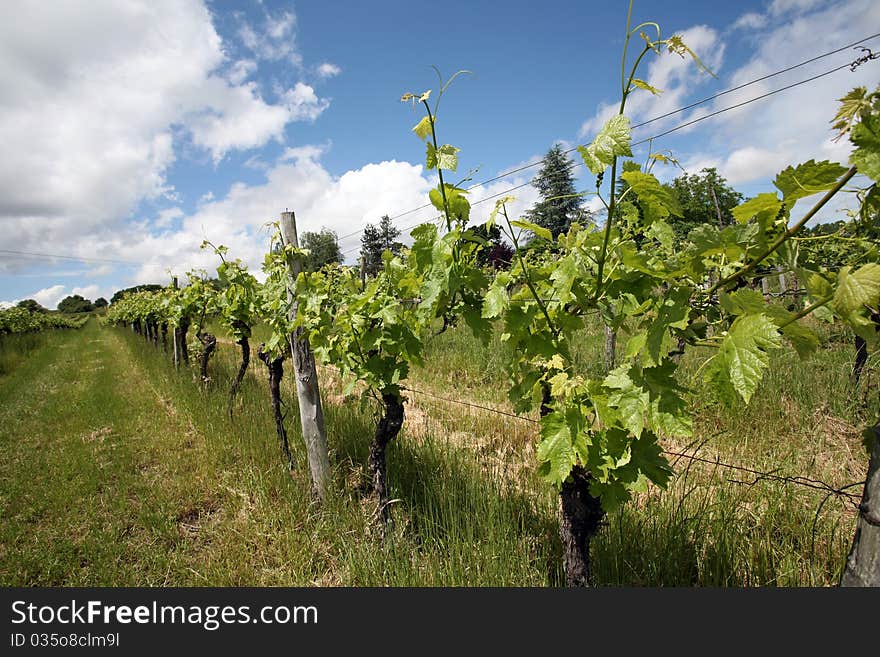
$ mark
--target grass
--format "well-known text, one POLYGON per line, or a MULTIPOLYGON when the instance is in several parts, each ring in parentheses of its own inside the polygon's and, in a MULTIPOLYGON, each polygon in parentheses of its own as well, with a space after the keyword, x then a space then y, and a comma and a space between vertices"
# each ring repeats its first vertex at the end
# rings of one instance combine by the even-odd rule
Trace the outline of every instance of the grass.
MULTIPOLYGON (((0 379, 0 445, 7 457, 0 463, 2 523, 0 530, 0 580, 5 585, 518 585, 560 585, 560 547, 556 533, 556 497, 533 472, 535 427, 530 423, 410 392, 404 431, 389 450, 394 526, 383 542, 374 530, 374 504, 364 496, 366 452, 375 421, 372 410, 341 394, 342 385, 328 369, 321 376, 334 477, 333 496, 322 509, 311 502, 295 407, 285 409, 297 467, 286 472, 269 412, 264 369, 255 357, 240 392, 233 421, 226 416, 226 389, 237 365, 237 347, 223 340, 211 364, 212 382, 199 385, 192 369, 173 370, 169 357, 128 331, 99 327, 93 320, 82 330, 49 334, 0 379)), ((838 581, 855 525, 855 513, 838 499, 830 499, 816 515, 824 493, 681 459, 674 463, 678 475, 666 491, 653 489, 610 517, 593 546, 597 582, 610 585, 830 585, 838 581)), ((859 389, 849 385, 849 336, 826 333, 822 351, 805 363, 784 349, 749 408, 728 410, 700 389, 697 358, 682 361, 682 381, 690 387, 696 412, 696 443, 667 448, 786 474, 803 474, 840 485, 863 479, 866 459, 857 434, 876 415, 877 359, 872 356, 859 389)), ((502 344, 483 349, 466 331, 452 329, 430 341, 424 365, 415 369, 409 386, 434 395, 506 410, 502 344)), ((577 358, 585 369, 601 362, 602 334, 589 325, 577 346, 577 358)), ((285 373, 285 399, 295 406, 289 372, 285 373)))

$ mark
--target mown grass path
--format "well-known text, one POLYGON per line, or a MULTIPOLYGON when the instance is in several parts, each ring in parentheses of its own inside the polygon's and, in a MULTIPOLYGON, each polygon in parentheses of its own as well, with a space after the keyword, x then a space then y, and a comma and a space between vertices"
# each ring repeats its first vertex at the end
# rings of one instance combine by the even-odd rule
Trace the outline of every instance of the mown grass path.
POLYGON ((187 520, 198 520, 206 489, 195 477, 199 438, 183 419, 162 403, 140 371, 117 332, 101 330, 93 319, 83 330, 59 332, 11 374, 0 379, 0 480, 4 481, 0 490, 0 580, 5 585, 161 585, 178 555, 182 529, 187 520))

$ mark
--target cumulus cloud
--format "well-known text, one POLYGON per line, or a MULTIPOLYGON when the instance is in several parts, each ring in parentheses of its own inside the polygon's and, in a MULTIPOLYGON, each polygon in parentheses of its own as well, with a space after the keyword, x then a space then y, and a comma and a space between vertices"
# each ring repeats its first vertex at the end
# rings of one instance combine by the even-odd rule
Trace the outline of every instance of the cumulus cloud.
MULTIPOLYGON (((283 138, 290 121, 314 121, 329 104, 304 83, 275 91, 276 101, 264 98, 255 83, 246 80, 256 67, 254 60, 240 59, 230 64, 203 0, 155 0, 147 4, 133 0, 92 0, 87 6, 71 0, 55 2, 49 12, 39 3, 17 2, 3 6, 10 20, 0 21, 0 138, 5 154, 0 160, 0 247, 39 251, 49 234, 72 255, 93 256, 89 236, 115 229, 143 200, 176 199, 176 192, 166 177, 182 141, 188 139, 219 163, 230 151, 252 149, 283 138)), ((294 44, 295 15, 267 16, 262 27, 270 42, 294 44)))
MULTIPOLYGON (((784 166, 815 158, 847 162, 850 149, 848 141, 833 142, 830 121, 837 110, 837 100, 857 85, 876 86, 876 71, 864 65, 854 72, 840 71, 705 121, 701 125, 701 152, 691 154, 688 169, 710 163, 732 182, 738 184, 768 182, 784 166)), ((880 5, 870 0, 844 0, 827 9, 821 2, 777 1, 769 7, 767 26, 756 34, 757 47, 751 58, 725 79, 725 86, 736 86, 800 62, 811 54, 830 51, 863 35, 861 26, 880 24, 880 5)), ((853 58, 851 53, 846 52, 732 93, 718 99, 704 111, 724 108, 830 69, 853 58)))
POLYGON ((56 309, 59 302, 67 295, 65 286, 59 284, 47 288, 41 289, 24 298, 32 298, 44 307, 52 310, 56 309))

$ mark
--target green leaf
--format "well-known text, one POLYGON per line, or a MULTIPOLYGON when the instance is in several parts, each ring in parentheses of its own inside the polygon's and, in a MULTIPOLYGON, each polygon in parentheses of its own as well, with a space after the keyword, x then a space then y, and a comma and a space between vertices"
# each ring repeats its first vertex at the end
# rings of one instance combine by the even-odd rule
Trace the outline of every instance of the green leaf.
POLYGON ((654 483, 660 487, 665 488, 670 478, 674 473, 657 442, 656 436, 647 432, 643 436, 631 444, 632 454, 632 460, 643 474, 654 483))
POLYGON ((653 175, 636 171, 622 173, 621 178, 626 181, 637 195, 640 204, 646 217, 646 222, 650 224, 657 219, 663 219, 670 215, 681 217, 683 213, 677 197, 673 190, 662 185, 653 175))
POLYGON ((730 293, 721 292, 719 296, 719 301, 724 310, 733 315, 758 314, 765 310, 766 304, 761 293, 755 290, 748 288, 743 288, 730 293))
POLYGON ((631 137, 630 121, 625 115, 616 115, 607 121, 592 143, 586 147, 578 147, 578 151, 581 155, 584 162, 593 174, 599 174, 607 167, 611 165, 615 157, 622 156, 633 156, 630 145, 631 137))
POLYGON ((540 464, 541 476, 550 483, 560 486, 570 474, 572 466, 576 463, 576 456, 571 431, 564 415, 558 412, 553 412, 541 418, 541 439, 537 451, 537 457, 540 464))
POLYGON ((457 153, 461 150, 451 145, 446 144, 439 147, 439 149, 435 149, 432 143, 428 142, 427 145, 426 168, 430 170, 435 168, 456 171, 458 163, 457 153))
POLYGON ((771 193, 763 193, 741 204, 733 209, 732 213, 737 222, 741 223, 745 223, 754 218, 760 221, 769 221, 775 218, 779 213, 782 203, 775 192, 771 193))
POLYGON ((859 311, 866 307, 876 308, 880 294, 880 264, 874 263, 869 263, 854 271, 849 267, 843 267, 839 272, 837 285, 832 303, 835 311, 843 317, 850 315, 854 311, 859 311))
POLYGON ((853 89, 843 97, 839 99, 841 105, 833 120, 832 129, 837 130, 839 134, 835 137, 835 141, 851 129, 853 123, 860 118, 863 113, 870 111, 871 103, 867 93, 866 87, 861 86, 853 89))
POLYGON ((613 481, 605 483, 594 480, 590 483, 590 494, 594 497, 599 498, 602 507, 605 512, 609 514, 613 513, 619 509, 630 499, 631 495, 626 486, 622 483, 617 481, 613 481))
POLYGON ((509 305, 509 298, 507 290, 507 286, 509 282, 510 276, 507 272, 501 272, 495 279, 489 287, 485 295, 482 311, 482 317, 488 319, 494 318, 500 316, 509 305))
POLYGON ((659 95, 663 91, 655 87, 654 87, 643 80, 636 78, 632 79, 632 84, 636 87, 640 89, 646 90, 655 95, 659 95))
POLYGON ((643 355, 643 362, 645 366, 659 365, 666 357, 673 345, 673 339, 670 333, 671 328, 683 329, 687 327, 690 308, 689 302, 690 296, 689 288, 682 287, 673 290, 660 300, 656 312, 656 316, 648 327, 646 345, 647 349, 643 355))
POLYGON ((779 306, 767 305, 763 312, 768 315, 777 326, 785 325, 781 330, 783 334, 791 343, 801 358, 806 358, 815 353, 820 344, 818 336, 811 330, 797 321, 790 322, 795 314, 779 306))
POLYGON ((854 271, 849 267, 844 267, 840 270, 834 296, 831 304, 837 314, 848 323, 858 335, 867 340, 871 340, 875 335, 875 325, 868 317, 869 313, 880 305, 880 264, 874 263, 869 263, 854 271))
POLYGON ((858 168, 859 173, 866 175, 875 181, 880 181, 880 115, 868 114, 851 130, 851 141, 856 147, 850 155, 850 163, 858 168))
POLYGON ((781 346, 779 331, 765 314, 739 316, 734 322, 722 342, 718 352, 706 365, 705 379, 716 386, 724 401, 732 406, 735 402, 735 392, 747 403, 758 387, 764 371, 769 365, 769 350, 781 346))
POLYGON ((432 126, 430 118, 426 115, 414 126, 412 130, 422 139, 424 140, 431 134, 432 126))
POLYGON ((552 234, 550 230, 534 223, 523 220, 515 220, 510 222, 512 226, 515 226, 533 233, 537 236, 552 242, 552 234))
MULTIPOLYGON (((444 188, 451 218, 459 220, 466 224, 469 219, 470 204, 465 195, 468 191, 457 188, 450 184, 445 183, 444 188)), ((429 199, 434 207, 441 212, 445 212, 443 201, 443 195, 439 187, 430 190, 429 195, 429 199)))
POLYGON ((827 279, 817 272, 810 272, 806 270, 801 270, 798 274, 799 279, 803 280, 809 294, 816 299, 824 299, 832 296, 834 292, 832 285, 827 279))
POLYGON ((671 226, 666 222, 662 220, 658 220, 653 222, 646 232, 648 236, 658 241, 663 249, 669 252, 673 251, 675 234, 671 226))
POLYGON ((826 161, 817 162, 812 159, 795 167, 789 166, 777 175, 774 184, 782 193, 785 201, 792 202, 807 196, 830 189, 846 171, 844 167, 837 163, 826 161))
POLYGON ((628 374, 629 366, 624 365, 610 372, 603 381, 603 385, 615 391, 608 395, 609 406, 617 409, 620 422, 625 429, 637 437, 641 436, 645 423, 645 418, 648 412, 650 404, 650 398, 648 392, 635 384, 628 374))

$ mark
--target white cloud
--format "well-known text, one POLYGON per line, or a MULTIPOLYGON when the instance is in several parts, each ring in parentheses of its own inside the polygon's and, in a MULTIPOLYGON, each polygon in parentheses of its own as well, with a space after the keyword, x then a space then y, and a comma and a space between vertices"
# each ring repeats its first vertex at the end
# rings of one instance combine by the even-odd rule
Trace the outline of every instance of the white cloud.
POLYGON ((767 21, 766 15, 754 12, 749 12, 742 15, 733 23, 733 29, 758 29, 764 27, 767 21))
POLYGON ((58 303, 67 295, 65 291, 66 287, 60 284, 45 288, 23 298, 32 298, 45 308, 53 310, 57 308, 58 303))
POLYGON ((319 98, 312 87, 299 81, 293 88, 288 90, 281 95, 281 100, 284 104, 289 114, 291 120, 298 121, 302 120, 313 121, 329 106, 330 100, 319 98))
POLYGON ((243 59, 235 62, 231 65, 227 74, 227 80, 233 85, 239 85, 257 70, 257 65, 255 61, 250 59, 243 59))
MULTIPOLYGON (((691 154, 689 169, 701 163, 711 163, 733 183, 768 183, 783 166, 813 159, 829 159, 846 163, 850 149, 848 141, 833 142, 830 121, 837 110, 837 99, 857 85, 876 86, 876 70, 866 65, 853 72, 843 71, 826 76, 700 123, 702 152, 691 154)), ((843 0, 830 9, 808 10, 823 3, 809 2, 775 2, 769 12, 789 16, 786 20, 772 24, 757 34, 756 49, 752 57, 725 81, 725 86, 736 86, 800 62, 811 54, 829 51, 862 35, 864 25, 880 25, 880 4, 869 0, 843 0)), ((708 109, 721 109, 822 72, 853 57, 843 52, 837 59, 827 59, 719 98, 708 109)))
POLYGON ((296 16, 293 12, 285 11, 276 16, 265 13, 262 28, 259 32, 250 24, 246 22, 240 27, 238 34, 243 44, 247 48, 259 59, 274 61, 286 59, 299 68, 302 64, 302 57, 296 46, 296 16))
POLYGON ((324 78, 328 78, 333 77, 341 73, 341 68, 333 63, 326 62, 319 65, 316 70, 319 77, 324 78))
MULTIPOLYGON (((113 230, 142 200, 177 197, 165 175, 178 156, 175 149, 187 135, 217 163, 230 151, 256 148, 272 140, 283 140, 285 128, 291 121, 314 120, 329 104, 304 83, 276 91, 280 99, 273 103, 263 98, 255 84, 244 79, 256 66, 248 59, 230 64, 203 0, 91 0, 85 10, 82 2, 54 2, 50 12, 40 3, 18 2, 4 5, 6 20, 0 21, 0 140, 5 150, 0 162, 0 246, 32 251, 44 247, 47 233, 71 255, 92 256, 90 236, 113 230)), ((292 13, 265 19, 268 39, 293 44, 295 22, 292 13)))
POLYGON ((86 299, 93 301, 101 296, 100 291, 101 288, 97 285, 91 285, 80 287, 74 287, 71 292, 71 295, 79 295, 86 299))
MULTIPOLYGON (((662 50, 663 54, 653 60, 637 75, 663 92, 656 96, 645 90, 636 90, 627 100, 626 113, 635 123, 664 114, 680 107, 688 96, 701 83, 710 77, 698 69, 689 57, 685 58, 662 50)), ((724 46, 715 30, 699 24, 680 33, 684 41, 713 72, 717 72, 723 60, 724 46)), ((600 130, 604 123, 618 111, 619 98, 599 105, 595 114, 583 123, 578 134, 579 138, 592 137, 600 130)), ((673 118, 653 123, 645 130, 658 131, 663 125, 677 119, 673 118)))
POLYGON ((774 17, 786 14, 798 14, 803 13, 823 4, 826 4, 826 0, 773 0, 768 12, 774 17))

